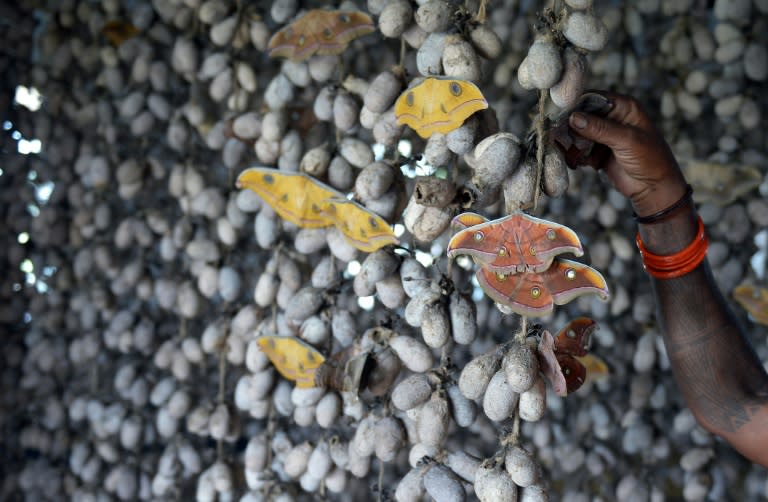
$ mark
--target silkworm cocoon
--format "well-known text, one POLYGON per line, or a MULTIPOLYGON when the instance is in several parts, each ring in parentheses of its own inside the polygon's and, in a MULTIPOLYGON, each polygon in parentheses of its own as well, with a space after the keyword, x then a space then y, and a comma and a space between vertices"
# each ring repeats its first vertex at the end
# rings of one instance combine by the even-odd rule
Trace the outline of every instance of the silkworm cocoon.
POLYGON ((477 81, 481 78, 480 61, 472 45, 460 36, 448 36, 442 55, 442 62, 443 70, 446 76, 464 80, 477 81))
POLYGON ((403 289, 408 297, 413 298, 423 291, 430 288, 431 281, 428 277, 428 272, 424 266, 414 258, 409 257, 404 260, 400 267, 400 276, 403 289))
POLYGON ((521 419, 531 422, 540 420, 543 416, 546 410, 546 388, 544 380, 539 376, 532 387, 528 390, 520 394, 520 401, 518 406, 521 419))
POLYGON ((470 34, 470 39, 474 47, 479 55, 486 59, 495 59, 501 54, 502 48, 502 42, 498 35, 486 24, 481 24, 473 29, 470 34))
POLYGON ((292 400, 292 394, 293 386, 289 381, 281 379, 278 382, 272 395, 272 400, 275 409, 281 416, 292 416, 295 405, 292 400))
POLYGON ((370 357, 372 366, 368 375, 367 388, 374 396, 381 396, 390 391, 392 384, 399 374, 402 366, 399 359, 391 348, 387 347, 373 353, 370 357))
MULTIPOLYGON (((306 255, 311 255, 320 252, 326 247, 327 243, 326 228, 317 228, 315 229, 300 229, 296 234, 294 240, 294 248, 300 253, 306 255)), ((313 286, 317 287, 314 283, 313 286)))
POLYGON ((324 145, 322 145, 311 149, 306 152, 301 159, 300 166, 301 171, 315 177, 324 177, 331 159, 330 153, 324 145))
POLYGON ((307 62, 294 62, 289 60, 285 60, 280 71, 295 85, 298 87, 307 87, 311 82, 311 76, 309 72, 309 68, 307 62))
POLYGON ((458 155, 463 155, 471 151, 474 146, 478 128, 478 121, 474 116, 469 118, 458 128, 451 131, 445 135, 447 148, 452 152, 458 155))
POLYGON ((271 249, 276 243, 280 233, 280 225, 279 220, 274 213, 270 214, 266 211, 263 210, 258 213, 255 220, 254 227, 257 244, 263 249, 271 249))
POLYGON ((498 185, 513 173, 517 167, 520 157, 520 141, 516 136, 510 133, 501 132, 487 137, 476 146, 474 150, 473 182, 479 186, 498 185))
POLYGON ((313 450, 312 445, 308 442, 304 442, 295 446, 288 452, 283 460, 283 467, 285 474, 292 478, 297 479, 306 471, 310 456, 313 450))
POLYGON ((247 444, 244 455, 244 459, 245 469, 255 472, 262 472, 266 467, 267 456, 269 447, 265 436, 261 435, 257 435, 252 437, 247 444))
POLYGON ((430 33, 435 32, 445 32, 451 23, 453 11, 452 6, 444 0, 428 0, 420 5, 416 11, 414 17, 416 24, 426 32, 430 33))
POLYGON ((376 420, 373 416, 369 415, 359 422, 352 440, 350 444, 350 454, 353 452, 361 457, 367 457, 373 455, 375 450, 376 444, 375 428, 376 420))
POLYGON ((470 483, 474 483, 477 470, 482 463, 482 460, 463 451, 459 451, 449 453, 444 461, 446 466, 450 468, 455 473, 464 480, 470 483))
POLYGON ((390 165, 382 161, 378 161, 368 165, 360 172, 355 182, 355 192, 362 200, 375 199, 380 198, 390 187, 394 180, 394 170, 390 165))
POLYGON ((537 379, 539 370, 538 359, 534 351, 526 344, 513 342, 505 354, 502 364, 503 369, 506 374, 508 384, 514 392, 521 393, 525 392, 533 386, 537 379))
POLYGON ((585 10, 591 7, 593 3, 593 0, 565 0, 566 4, 573 9, 578 10, 585 10))
POLYGON ((492 377, 486 389, 483 400, 483 408, 484 412, 489 419, 498 422, 504 420, 509 417, 514 410, 518 400, 518 395, 509 385, 504 371, 499 370, 492 377))
POLYGON ((346 92, 339 92, 336 97, 333 104, 333 117, 335 126, 342 131, 349 131, 357 125, 360 110, 360 106, 353 96, 346 92))
POLYGON ((307 468, 307 474, 316 479, 322 480, 329 473, 333 466, 333 463, 329 451, 329 446, 325 441, 321 441, 313 450, 309 458, 307 468))
POLYGON ((423 443, 414 443, 409 452, 409 464, 413 467, 417 467, 420 461, 425 457, 434 457, 438 452, 438 447, 431 445, 427 445, 423 443))
MULTIPOLYGON (((313 287, 321 289, 327 288, 341 277, 341 270, 336 265, 334 258, 328 255, 322 257, 313 270, 311 277, 311 283, 313 287)), ((323 232, 323 247, 325 244, 325 232, 323 232)), ((316 249, 313 253, 318 251, 316 249)))
POLYGON ((469 427, 476 420, 478 407, 475 402, 465 397, 461 392, 457 385, 450 385, 447 390, 448 398, 453 419, 461 427, 469 427))
POLYGON ((341 346, 345 347, 349 346, 352 341, 357 334, 357 328, 355 319, 351 313, 345 309, 336 308, 332 311, 331 326, 331 330, 334 338, 338 341, 341 346))
POLYGON ((362 127, 369 130, 373 129, 375 125, 379 119, 381 115, 380 113, 376 113, 371 111, 367 107, 363 106, 360 111, 359 121, 362 127))
POLYGON ((325 486, 330 492, 335 493, 340 493, 344 492, 347 484, 347 476, 346 471, 338 468, 335 468, 324 478, 325 486))
POLYGON ((223 440, 229 435, 232 425, 230 412, 228 408, 225 404, 218 404, 209 418, 209 431, 212 438, 216 440, 223 440))
POLYGON ((448 35, 444 33, 430 33, 420 46, 417 52, 416 59, 417 68, 420 74, 425 76, 438 75, 442 72, 442 58, 448 35))
POLYGON ((341 142, 338 148, 340 155, 353 166, 361 169, 370 164, 374 161, 373 153, 369 144, 356 138, 346 137, 341 142))
POLYGON ((377 114, 382 113, 392 106, 402 89, 402 80, 391 71, 385 71, 380 73, 373 79, 366 92, 363 99, 364 107, 377 114))
POLYGON ((417 49, 421 46, 429 34, 420 27, 414 23, 405 30, 402 35, 402 39, 406 41, 406 43, 412 47, 412 48, 417 49))
POLYGON ((438 237, 447 229, 453 216, 452 212, 446 208, 432 207, 422 205, 416 202, 416 198, 412 196, 409 201, 403 213, 403 222, 414 238, 420 242, 426 243, 434 241, 438 237))
POLYGON ((246 368, 253 373, 257 373, 265 369, 269 364, 269 360, 265 353, 261 349, 255 339, 248 342, 246 351, 245 362, 246 368))
POLYGON ((309 493, 317 492, 320 487, 321 480, 309 474, 308 470, 300 477, 299 481, 299 485, 304 492, 309 493))
POLYGON ((190 407, 191 400, 189 394, 182 390, 177 390, 170 398, 167 405, 169 414, 174 418, 179 419, 186 415, 190 407))
POLYGON ((574 45, 580 48, 590 51, 599 51, 603 49, 607 43, 609 34, 606 26, 599 18, 590 13, 577 11, 573 11, 567 17, 563 31, 563 36, 574 45))
POLYGON ((428 445, 437 446, 441 446, 444 442, 447 436, 450 419, 448 403, 443 391, 437 391, 433 393, 431 398, 421 406, 419 416, 417 423, 417 429, 420 441, 428 445))
POLYGON ((326 86, 321 88, 316 97, 313 106, 313 111, 318 120, 329 122, 333 119, 333 105, 337 91, 334 86, 326 86))
POLYGON ((508 473, 495 466, 483 464, 477 469, 474 486, 475 492, 481 502, 499 502, 504 501, 517 500, 517 487, 513 482, 508 473))
POLYGON ((356 296, 361 297, 365 297, 373 295, 375 291, 375 284, 367 279, 366 275, 362 273, 358 273, 353 280, 353 291, 356 296))
MULTIPOLYGON (((466 500, 466 493, 462 484, 457 475, 447 467, 441 464, 434 464, 429 469, 424 476, 423 481, 424 487, 428 494, 437 502, 461 502, 466 500)), ((513 499, 504 499, 508 501, 513 499)))
POLYGON ((328 392, 317 404, 315 410, 315 415, 317 423, 323 428, 328 428, 335 424, 336 421, 341 414, 342 408, 342 401, 338 394, 334 392, 328 392))
POLYGON ((405 432, 400 420, 392 416, 386 416, 377 421, 374 429, 375 441, 375 454, 377 458, 383 462, 392 462, 396 457, 401 448, 405 445, 405 432))
POLYGON ((422 322, 421 324, 422 336, 426 345, 432 348, 440 348, 449 341, 451 334, 450 318, 445 303, 441 300, 425 304, 422 314, 422 322))
POLYGON ((310 388, 302 388, 294 387, 291 391, 291 402, 296 406, 312 406, 316 405, 326 392, 326 389, 314 387, 310 388))
POLYGON ((400 259, 392 252, 384 249, 380 249, 367 255, 361 266, 358 276, 363 276, 368 283, 372 285, 390 276, 395 273, 400 263, 400 259))
POLYGON ((568 167, 563 154, 558 147, 553 147, 548 149, 545 155, 542 177, 542 188, 545 194, 551 197, 556 198, 563 196, 568 189, 569 183, 568 167))
MULTIPOLYGON (((326 56, 313 56, 308 62, 309 73, 313 80, 320 83, 328 81, 331 79, 339 66, 339 60, 338 56, 328 55, 326 56)), ((267 96, 265 92, 265 102, 267 96)))
POLYGON ((311 287, 306 287, 297 291, 291 298, 285 308, 285 315, 287 319, 298 321, 303 321, 317 312, 324 302, 321 290, 311 287))
POLYGON ((564 67, 562 75, 559 82, 550 88, 550 97, 555 105, 561 108, 569 109, 573 107, 584 92, 585 87, 588 74, 588 63, 585 55, 571 47, 567 47, 563 55, 563 61, 564 67))
POLYGON ((381 12, 378 19, 379 29, 383 36, 390 38, 397 38, 402 34, 411 22, 413 11, 409 0, 393 0, 388 2, 381 12))
POLYGON ((249 409, 248 410, 248 414, 253 418, 259 420, 267 418, 271 410, 270 403, 271 402, 268 399, 253 401, 249 409))
POLYGON ((431 135, 427 141, 423 154, 426 161, 435 166, 444 166, 450 163, 454 157, 448 147, 446 135, 436 132, 431 135))
POLYGON ((450 322, 452 337, 456 343, 466 345, 472 343, 475 339, 477 334, 476 305, 470 296, 454 291, 450 296, 449 310, 450 314, 450 322))
POLYGON ((527 160, 520 163, 518 169, 510 176, 503 181, 502 186, 506 207, 508 211, 516 209, 527 209, 533 206, 536 188, 536 169, 535 160, 527 160))
POLYGON ((404 127, 398 123, 393 109, 390 109, 378 116, 372 130, 374 138, 380 144, 390 147, 394 146, 400 138, 404 127))
POLYGON ((419 502, 422 500, 424 493, 423 478, 424 476, 422 467, 414 467, 405 474, 399 482, 395 491, 395 500, 398 502, 419 502))
POLYGON ((528 487, 536 483, 540 477, 542 469, 532 454, 519 445, 512 445, 507 448, 505 459, 505 467, 513 482, 520 487, 528 487))
POLYGON ((421 373, 426 371, 432 367, 434 363, 432 352, 427 346, 412 337, 405 335, 398 335, 389 340, 389 345, 401 361, 405 367, 414 372, 421 373))
POLYGON ((518 68, 518 80, 521 86, 525 89, 548 89, 554 85, 560 80, 563 68, 560 51, 553 41, 545 39, 537 39, 531 46, 525 58, 518 68))
POLYGON ((349 464, 349 444, 341 440, 337 437, 334 437, 329 440, 329 453, 335 465, 340 469, 346 470, 349 464))
POLYGON ((125 419, 121 425, 120 430, 120 442, 121 446, 128 450, 133 450, 138 444, 142 436, 142 422, 140 418, 132 416, 125 419))
POLYGON ((350 441, 348 470, 354 477, 361 478, 367 476, 370 470, 371 456, 359 456, 350 441))
POLYGON ((398 383, 392 391, 391 400, 394 407, 404 411, 411 409, 427 401, 431 396, 433 390, 428 377, 422 373, 416 373, 406 378, 398 383))
POLYGON ((550 499, 548 493, 545 488, 540 485, 534 485, 520 489, 519 502, 549 502, 550 499))
POLYGON ((407 296, 402 286, 401 280, 397 274, 394 274, 376 283, 375 288, 379 301, 386 307, 394 310, 404 305, 407 299, 407 296))
POLYGON ((467 399, 477 400, 483 396, 489 383, 494 375, 498 370, 500 366, 501 357, 495 350, 476 357, 469 362, 461 372, 458 385, 461 392, 467 399))
MULTIPOLYGON (((208 424, 210 416, 210 410, 202 406, 200 406, 192 410, 186 418, 187 428, 192 434, 207 435, 208 433, 208 424)), ((163 408, 159 409, 162 411, 163 408)))

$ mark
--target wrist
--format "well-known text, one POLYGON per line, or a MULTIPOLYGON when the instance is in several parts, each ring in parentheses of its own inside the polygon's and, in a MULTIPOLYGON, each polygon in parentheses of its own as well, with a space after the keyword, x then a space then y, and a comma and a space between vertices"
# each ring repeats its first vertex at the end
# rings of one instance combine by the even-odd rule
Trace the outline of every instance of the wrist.
POLYGON ((666 255, 676 253, 688 246, 695 237, 698 230, 698 216, 693 202, 689 199, 681 208, 664 220, 654 223, 638 225, 638 231, 646 248, 654 254, 666 255))
POLYGON ((631 197, 631 202, 635 215, 642 220, 648 217, 659 214, 670 208, 674 210, 675 206, 684 205, 689 186, 684 179, 675 179, 677 180, 660 182, 648 187, 643 191, 631 197))

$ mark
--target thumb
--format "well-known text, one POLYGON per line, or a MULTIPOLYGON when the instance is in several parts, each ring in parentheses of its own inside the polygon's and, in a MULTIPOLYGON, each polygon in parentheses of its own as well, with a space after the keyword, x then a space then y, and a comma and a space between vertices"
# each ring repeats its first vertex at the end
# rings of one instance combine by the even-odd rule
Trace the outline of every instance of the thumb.
POLYGON ((618 148, 625 148, 632 142, 632 130, 628 127, 606 118, 601 117, 581 112, 574 112, 569 117, 569 124, 575 132, 581 136, 594 142, 603 144, 614 150, 618 148))

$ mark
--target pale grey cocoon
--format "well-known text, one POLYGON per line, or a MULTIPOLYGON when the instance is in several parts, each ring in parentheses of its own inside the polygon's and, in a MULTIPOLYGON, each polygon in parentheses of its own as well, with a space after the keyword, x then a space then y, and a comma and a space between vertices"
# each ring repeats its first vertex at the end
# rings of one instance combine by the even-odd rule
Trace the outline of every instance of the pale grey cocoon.
POLYGON ((468 363, 461 372, 458 384, 462 394, 469 399, 476 400, 482 397, 491 379, 498 370, 500 365, 501 357, 494 351, 477 356, 468 363))

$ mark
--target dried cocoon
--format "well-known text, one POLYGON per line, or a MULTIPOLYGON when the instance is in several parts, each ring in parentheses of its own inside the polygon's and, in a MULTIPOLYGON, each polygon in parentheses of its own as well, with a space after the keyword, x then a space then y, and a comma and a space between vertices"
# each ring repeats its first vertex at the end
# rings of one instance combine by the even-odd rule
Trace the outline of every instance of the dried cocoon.
POLYGON ((546 411, 546 388, 544 380, 539 376, 532 387, 528 390, 520 394, 520 401, 518 406, 520 417, 524 420, 533 422, 541 419, 546 411))
POLYGON ((505 459, 505 468, 514 483, 520 487, 528 487, 535 484, 539 480, 541 473, 541 468, 533 455, 521 446, 517 445, 512 445, 507 448, 505 459))
POLYGON ((448 36, 444 33, 430 33, 418 49, 416 57, 417 68, 420 74, 425 76, 436 75, 440 75, 442 71, 442 59, 444 50, 448 36))
POLYGON ((578 10, 586 10, 592 6, 593 0, 565 0, 566 4, 573 9, 578 10))
POLYGON ((407 297, 401 283, 399 276, 395 274, 388 277, 380 281, 376 282, 375 287, 376 293, 379 300, 384 306, 390 309, 396 309, 404 305, 407 299, 407 297))
POLYGON ((376 443, 376 436, 375 431, 376 419, 371 414, 359 422, 352 440, 350 444, 350 453, 354 452, 357 455, 361 457, 367 457, 374 454, 376 443))
POLYGON ((360 111, 359 120, 362 127, 368 129, 373 129, 376 123, 379 119, 381 115, 380 113, 376 113, 363 106, 360 111))
MULTIPOLYGON (((325 248, 327 243, 326 229, 322 228, 309 229, 307 228, 298 230, 294 239, 294 247, 298 252, 306 255, 310 255, 319 252, 325 248)), ((318 287, 317 285, 313 283, 313 286, 318 287)))
POLYGON ((533 386, 537 379, 539 370, 538 359, 533 349, 526 344, 516 342, 511 344, 504 356, 502 363, 503 370, 506 374, 508 384, 514 392, 522 393, 528 390, 533 386))
POLYGON ((339 66, 339 60, 338 56, 327 55, 329 56, 314 56, 309 60, 308 65, 309 73, 313 80, 320 83, 325 82, 331 79, 339 66))
POLYGON ((333 105, 337 91, 335 86, 325 86, 318 92, 313 105, 313 112, 318 119, 322 121, 329 121, 333 119, 333 105))
POLYGON ((300 337, 309 343, 314 345, 321 346, 327 341, 330 336, 330 324, 327 318, 316 315, 314 315, 302 322, 300 329, 300 337))
POLYGON ((341 493, 345 490, 347 483, 347 476, 345 471, 339 468, 335 468, 326 476, 324 480, 325 486, 330 492, 335 493, 341 493))
POLYGON ((435 32, 445 32, 450 25, 452 21, 453 8, 449 3, 444 0, 428 0, 420 5, 416 11, 414 16, 416 24, 426 32, 430 33, 435 32))
POLYGON ((339 146, 339 152, 342 157, 353 166, 359 168, 363 168, 374 161, 372 149, 367 143, 355 138, 345 137, 341 142, 339 146))
POLYGON ((502 186, 506 207, 508 211, 516 209, 527 209, 533 206, 536 189, 536 169, 535 160, 531 159, 527 159, 521 162, 517 170, 510 176, 503 181, 502 186))
POLYGON ((292 478, 297 479, 306 471, 310 456, 313 450, 312 445, 308 442, 304 442, 292 448, 285 456, 283 460, 283 467, 285 474, 292 478))
POLYGON ((470 152, 475 145, 475 140, 478 127, 478 121, 474 116, 467 119, 462 126, 450 132, 446 135, 446 144, 448 149, 452 152, 458 155, 463 155, 470 152))
POLYGON ((294 387, 291 391, 291 402, 296 406, 312 406, 316 405, 326 392, 326 389, 314 387, 310 388, 302 388, 294 387))
POLYGON ((449 423, 450 419, 448 404, 444 391, 437 391, 432 394, 430 399, 421 406, 417 423, 417 428, 419 439, 422 443, 433 446, 441 446, 447 437, 449 423))
POLYGON ((423 469, 419 467, 414 467, 405 474, 399 482, 395 491, 395 500, 398 502, 420 502, 422 499, 424 494, 423 477, 423 469))
POLYGON ((392 391, 391 400, 394 407, 404 411, 411 409, 425 402, 431 397, 432 389, 429 379, 424 373, 416 373, 399 382, 392 391))
POLYGON ((473 424, 477 416, 478 408, 475 402, 465 397, 461 392, 458 385, 450 385, 447 389, 447 395, 452 416, 457 425, 461 427, 468 427, 473 424))
POLYGON ((408 296, 412 298, 418 295, 424 290, 429 289, 431 283, 426 269, 419 261, 414 258, 408 257, 402 263, 399 271, 403 289, 408 296))
POLYGON ((349 464, 349 444, 341 441, 336 435, 329 440, 329 453, 334 464, 341 469, 346 469, 349 464))
POLYGON ((434 446, 423 444, 425 443, 414 443, 409 452, 409 465, 412 467, 417 467, 420 461, 425 457, 433 457, 438 454, 438 448, 434 446))
POLYGON ((345 309, 335 308, 332 313, 331 324, 331 329, 333 336, 341 346, 346 347, 350 345, 357 334, 357 328, 355 320, 351 312, 345 309))
POLYGON ((370 470, 371 456, 359 456, 350 441, 349 450, 349 454, 348 471, 354 476, 360 478, 367 476, 370 470))
POLYGON ((360 107, 358 103, 352 95, 346 92, 339 92, 336 97, 333 104, 333 117, 335 126, 340 130, 345 132, 349 131, 355 127, 357 123, 360 111, 360 107))
POLYGON ((395 174, 392 167, 385 162, 379 161, 368 165, 359 173, 355 182, 355 192, 363 200, 380 198, 391 186, 395 178, 395 174))
POLYGON ((342 406, 342 401, 338 394, 334 392, 329 392, 320 399, 315 408, 316 420, 319 425, 324 428, 328 428, 335 424, 336 421, 341 414, 342 406))
POLYGON ((545 155, 542 177, 542 188, 545 194, 554 198, 558 198, 564 195, 568 188, 569 184, 568 167, 563 154, 559 148, 555 147, 550 147, 545 155))
POLYGON ((263 210, 258 213, 256 217, 254 227, 254 231, 257 243, 262 249, 271 249, 276 243, 280 233, 279 221, 275 214, 263 210))
POLYGON ((425 474, 423 480, 424 487, 428 494, 437 502, 460 502, 466 500, 466 493, 462 484, 458 477, 448 468, 441 464, 433 464, 425 474))
POLYGON ((395 116, 394 109, 391 108, 378 116, 373 127, 373 134, 374 138, 377 142, 390 147, 394 146, 400 138, 402 134, 404 126, 398 124, 397 117, 395 116))
POLYGON ((502 42, 498 35, 486 24, 481 24, 473 29, 470 35, 470 39, 474 47, 479 55, 486 59, 495 59, 501 54, 502 48, 502 42))
POLYGON ((411 22, 413 11, 409 0, 393 0, 388 2, 381 12, 378 19, 379 29, 383 36, 390 38, 397 38, 402 34, 411 22))
POLYGON ((353 279, 353 290, 355 295, 359 297, 367 297, 373 295, 375 291, 375 284, 367 279, 367 276, 359 272, 353 279))
POLYGON ((498 370, 500 366, 501 357, 495 350, 476 357, 469 362, 461 372, 458 384, 461 393, 468 399, 476 400, 483 396, 489 383, 494 375, 498 370))
POLYGON ((320 487, 321 480, 309 474, 309 472, 305 472, 299 479, 299 485, 304 492, 309 493, 317 492, 320 487))
POLYGON ((450 318, 445 303, 442 299, 435 302, 430 302, 425 305, 422 314, 422 320, 421 324, 422 336, 426 345, 432 348, 440 348, 449 341, 451 334, 450 318))
POLYGON ((268 451, 268 446, 265 435, 258 435, 252 437, 247 444, 244 455, 244 459, 245 469, 255 472, 262 472, 266 467, 266 463, 268 451))
MULTIPOLYGON (((328 287, 339 279, 340 279, 341 270, 336 266, 335 261, 329 254, 322 257, 313 270, 310 281, 313 287, 323 289, 328 287)), ((323 247, 325 244, 325 234, 323 231, 323 247)), ((313 253, 319 251, 317 248, 313 253)))
POLYGON ((483 400, 483 410, 487 417, 492 420, 498 422, 502 421, 509 417, 514 410, 518 400, 518 395, 510 386, 507 381, 506 375, 503 370, 499 370, 492 377, 486 389, 483 400))
POLYGON ((378 74, 372 81, 368 87, 364 96, 363 101, 364 107, 374 113, 378 114, 382 113, 392 106, 402 89, 402 80, 391 71, 385 71, 378 74))
POLYGON ((225 404, 218 404, 210 416, 209 423, 209 432, 211 437, 216 440, 224 440, 230 433, 232 424, 230 411, 225 404))
POLYGON ((548 89, 554 85, 560 80, 563 68, 560 52, 554 42, 546 39, 537 39, 530 47, 527 55, 518 68, 518 80, 521 86, 525 89, 548 89))
POLYGON ((570 13, 566 19, 563 34, 566 39, 574 45, 580 48, 590 51, 599 51, 604 48, 608 40, 608 30, 604 23, 598 18, 590 13, 575 11, 570 13))
POLYGON ((517 499, 517 487, 507 473, 495 466, 484 464, 477 469, 474 486, 475 492, 481 502, 497 502, 512 501, 517 499))
POLYGON ((549 502, 550 499, 547 491, 540 485, 533 485, 521 489, 519 501, 522 502, 549 502))
POLYGON ((331 158, 330 154, 325 145, 322 145, 311 149, 306 152, 301 159, 299 167, 301 171, 315 177, 319 178, 324 176, 328 168, 331 158))
POLYGON ((333 466, 332 460, 330 456, 328 444, 324 441, 321 441, 313 450, 309 458, 306 472, 315 479, 322 480, 329 473, 333 466))
POLYGON ((260 307, 264 308, 273 304, 275 300, 280 281, 274 273, 265 272, 260 275, 255 288, 254 289, 254 302, 260 307))
POLYGON ((584 92, 586 83, 588 76, 588 63, 585 55, 569 46, 565 50, 563 57, 563 72, 559 82, 550 88, 550 97, 555 105, 561 108, 569 109, 573 107, 584 92))
POLYGON ((446 135, 436 132, 431 135, 426 144, 423 155, 425 160, 433 166, 444 166, 450 163, 453 159, 453 155, 448 146, 446 135))
POLYGON ((312 287, 304 287, 296 292, 291 298, 285 308, 285 315, 287 319, 298 321, 303 321, 317 312, 323 304, 322 290, 312 287))
POLYGON ((520 141, 514 134, 501 132, 490 136, 479 143, 474 149, 473 182, 480 187, 487 186, 496 186, 512 174, 517 167, 520 157, 520 141))
POLYGON ((374 429, 375 441, 375 453, 377 458, 383 462, 392 462, 396 457, 401 448, 405 445, 406 440, 404 428, 397 418, 390 416, 386 416, 377 421, 374 429))
POLYGON ((428 33, 421 29, 418 25, 414 23, 406 29, 401 38, 406 41, 409 46, 417 50, 422 44, 428 35, 428 33))
POLYGON ((306 62, 297 62, 286 60, 283 65, 281 70, 292 83, 299 87, 306 87, 310 84, 312 79, 309 70, 309 68, 306 62))
POLYGON ((446 466, 450 468, 455 473, 464 480, 469 483, 474 483, 477 470, 482 463, 482 460, 463 451, 459 451, 449 453, 444 461, 446 466))
MULTIPOLYGON (((268 84, 264 94, 264 103, 272 110, 281 110, 295 99, 295 90, 293 85, 289 79, 283 74, 279 73, 268 84)), ((223 74, 231 74, 231 71, 223 74)), ((310 66, 310 73, 313 67, 310 66)), ((219 76, 213 82, 215 83, 219 76)))
POLYGON ((403 213, 403 221, 406 227, 416 240, 420 242, 426 243, 434 241, 438 237, 447 229, 453 216, 452 211, 447 208, 432 207, 419 204, 413 195, 409 201, 403 213))
POLYGON ((464 80, 477 81, 481 78, 480 62, 472 45, 459 36, 449 36, 446 40, 441 59, 443 70, 446 76, 464 80))
POLYGON ((429 370, 433 365, 433 355, 429 348, 425 345, 412 337, 405 335, 398 335, 391 338, 388 343, 405 367, 412 371, 420 373, 429 370))

